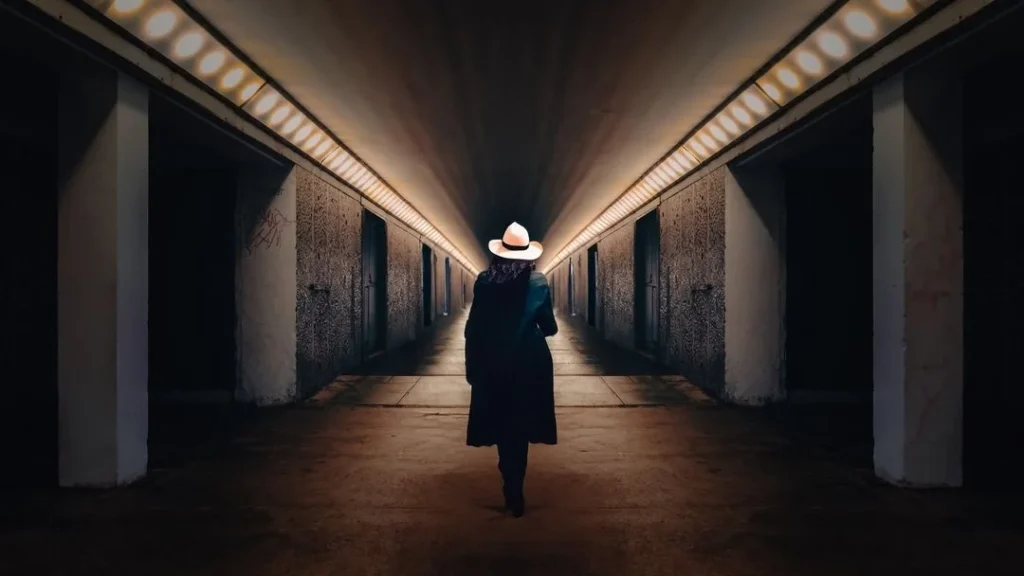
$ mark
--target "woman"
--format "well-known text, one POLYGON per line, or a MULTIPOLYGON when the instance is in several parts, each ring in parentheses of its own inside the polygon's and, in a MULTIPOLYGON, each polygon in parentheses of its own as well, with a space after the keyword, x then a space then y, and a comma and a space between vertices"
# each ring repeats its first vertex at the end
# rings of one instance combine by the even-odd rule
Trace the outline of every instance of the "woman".
POLYGON ((467 443, 471 446, 497 446, 506 508, 519 518, 525 511, 523 491, 529 443, 557 444, 557 432, 554 410, 552 358, 544 337, 558 333, 553 314, 550 290, 544 275, 534 271, 533 263, 544 250, 538 242, 530 242, 527 230, 515 222, 506 230, 503 239, 490 241, 489 248, 494 255, 490 268, 478 276, 474 288, 474 299, 465 331, 467 380, 472 387, 467 443))

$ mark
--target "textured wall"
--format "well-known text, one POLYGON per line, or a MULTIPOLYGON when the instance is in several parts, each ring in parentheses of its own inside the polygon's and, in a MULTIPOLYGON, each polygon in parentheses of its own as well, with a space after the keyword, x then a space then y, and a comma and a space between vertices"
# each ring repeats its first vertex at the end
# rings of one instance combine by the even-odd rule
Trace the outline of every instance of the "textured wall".
POLYGON ((362 316, 361 263, 362 208, 359 203, 321 179, 300 168, 296 168, 297 244, 297 366, 299 395, 305 396, 326 384, 345 368, 359 364, 361 358, 361 320, 362 316))
MULTIPOLYGON (((701 386, 721 393, 724 387, 725 259, 725 167, 713 172, 664 202, 659 207, 661 227, 661 272, 662 282, 660 316, 660 336, 662 360, 701 386)), ((627 271, 614 263, 602 244, 600 279, 632 275, 632 265, 627 271), (615 274, 608 275, 607 270, 614 267, 615 274)))
POLYGON ((284 403, 293 399, 296 393, 296 332, 297 328, 296 275, 296 172, 246 170, 240 176, 236 214, 235 311, 238 319, 236 329, 237 353, 237 381, 236 398, 244 402, 253 401, 260 405, 284 403))
POLYGON ((387 326, 387 335, 388 349, 393 349, 415 339, 422 323, 422 246, 418 238, 398 226, 389 223, 387 227, 387 307, 388 311, 387 326))
POLYGON ((634 269, 634 243, 635 229, 633 225, 625 225, 599 243, 601 263, 598 273, 602 305, 602 330, 605 337, 615 343, 630 348, 635 347, 634 314, 635 292, 634 269))

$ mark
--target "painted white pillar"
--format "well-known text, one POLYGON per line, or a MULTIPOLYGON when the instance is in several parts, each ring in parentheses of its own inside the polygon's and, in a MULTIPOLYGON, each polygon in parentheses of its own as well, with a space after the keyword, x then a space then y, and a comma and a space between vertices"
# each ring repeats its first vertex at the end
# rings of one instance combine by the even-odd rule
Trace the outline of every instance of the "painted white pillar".
POLYGON ((876 475, 893 483, 911 486, 958 486, 962 484, 963 320, 962 151, 962 86, 958 78, 934 70, 914 69, 877 87, 874 93, 874 241, 874 455, 876 475))
POLYGON ((241 174, 237 205, 239 240, 236 259, 237 363, 238 369, 237 400, 262 405, 273 405, 291 402, 295 398, 297 377, 296 368, 297 325, 296 321, 297 285, 296 178, 293 170, 289 172, 261 172, 251 171, 241 174))
POLYGON ((60 175, 58 227, 58 297, 59 485, 107 487, 125 484, 144 476, 147 470, 148 404, 148 357, 149 93, 146 87, 129 78, 99 67, 70 73, 63 78, 60 99, 60 175))
POLYGON ((780 400, 785 396, 781 383, 784 340, 784 239, 783 235, 784 201, 784 185, 781 173, 776 170, 727 170, 725 178, 725 395, 738 404, 759 405, 780 400))

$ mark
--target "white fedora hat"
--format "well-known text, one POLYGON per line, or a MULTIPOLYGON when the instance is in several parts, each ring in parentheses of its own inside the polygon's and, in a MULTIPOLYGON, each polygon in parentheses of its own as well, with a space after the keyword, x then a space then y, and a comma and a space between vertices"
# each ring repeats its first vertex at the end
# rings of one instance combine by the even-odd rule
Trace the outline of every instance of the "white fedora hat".
POLYGON ((513 222, 506 230, 502 239, 491 240, 488 244, 488 248, 493 254, 506 259, 530 261, 535 260, 540 257, 543 252, 543 246, 537 241, 530 242, 528 231, 518 223, 513 222))

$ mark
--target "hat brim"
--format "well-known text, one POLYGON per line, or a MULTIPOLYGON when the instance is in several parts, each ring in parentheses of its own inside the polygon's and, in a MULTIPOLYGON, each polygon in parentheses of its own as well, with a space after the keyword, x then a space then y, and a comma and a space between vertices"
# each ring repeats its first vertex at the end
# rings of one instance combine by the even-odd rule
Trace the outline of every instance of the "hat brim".
POLYGON ((543 254, 543 246, 538 242, 532 241, 527 249, 523 250, 510 250, 504 247, 501 239, 489 241, 488 246, 490 252, 495 255, 506 259, 513 260, 532 261, 537 259, 543 254))

